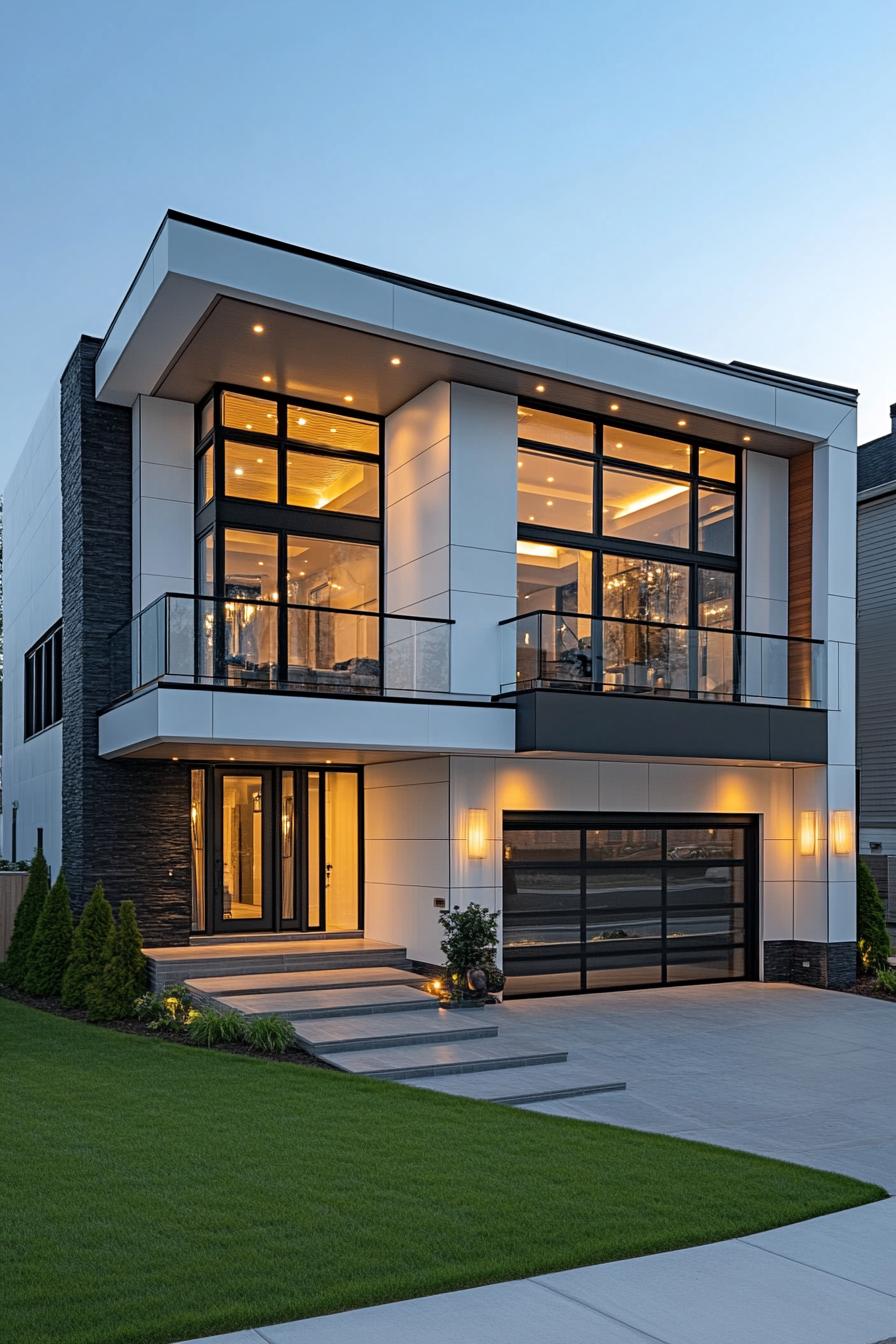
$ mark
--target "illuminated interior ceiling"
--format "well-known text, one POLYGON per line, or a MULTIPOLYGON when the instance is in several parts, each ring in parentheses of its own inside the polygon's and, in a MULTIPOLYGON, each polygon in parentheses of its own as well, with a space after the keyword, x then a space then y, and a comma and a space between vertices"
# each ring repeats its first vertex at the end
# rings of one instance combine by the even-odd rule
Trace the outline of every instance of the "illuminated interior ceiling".
MULTIPOLYGON (((210 306, 152 391, 156 396, 196 403, 203 399, 214 382, 229 383, 263 394, 278 393, 385 416, 439 379, 466 383, 528 399, 537 399, 536 386, 543 386, 545 401, 584 411, 617 416, 660 429, 681 431, 681 410, 599 391, 556 379, 540 384, 530 372, 411 344, 222 296, 210 306)), ((687 434, 741 447, 748 433, 751 449, 787 456, 806 451, 806 441, 688 412, 686 426, 687 434)))

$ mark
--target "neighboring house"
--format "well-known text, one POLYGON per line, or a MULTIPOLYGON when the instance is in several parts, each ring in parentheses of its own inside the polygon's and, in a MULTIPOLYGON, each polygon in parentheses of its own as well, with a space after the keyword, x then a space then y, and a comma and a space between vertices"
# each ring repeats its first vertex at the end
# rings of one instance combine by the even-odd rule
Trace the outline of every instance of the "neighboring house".
POLYGON ((440 962, 439 911, 477 901, 500 914, 509 994, 569 992, 760 977, 823 985, 849 983, 855 970, 854 680, 856 392, 738 362, 706 360, 170 212, 103 339, 82 337, 15 470, 6 497, 5 793, 19 802, 19 852, 32 847, 39 826, 53 867, 62 861, 78 905, 101 877, 113 901, 135 899, 147 946, 186 945, 193 936, 363 931, 428 965, 440 962))
POLYGON ((858 712, 857 755, 860 793, 859 816, 860 852, 869 864, 887 903, 889 920, 896 923, 896 688, 893 677, 893 656, 896 649, 896 403, 890 407, 891 432, 859 446, 858 452, 858 575, 857 600, 858 664, 858 712))

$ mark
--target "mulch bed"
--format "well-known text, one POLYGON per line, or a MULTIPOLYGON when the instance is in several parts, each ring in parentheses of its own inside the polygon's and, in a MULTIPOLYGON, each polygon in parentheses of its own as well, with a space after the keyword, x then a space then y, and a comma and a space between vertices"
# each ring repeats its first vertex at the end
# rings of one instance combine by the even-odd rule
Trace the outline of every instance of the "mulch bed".
POLYGON ((866 976, 858 979, 856 983, 843 991, 861 996, 883 1000, 892 1003, 896 1003, 896 995, 889 992, 878 986, 873 976, 866 976))
MULTIPOLYGON (((92 1023, 88 1025, 104 1027, 124 1033, 159 1039, 192 1049, 212 1050, 314 1068, 330 1069, 334 1067, 296 1047, 281 1054, 272 1054, 255 1050, 245 1044, 236 1042, 223 1042, 209 1047, 192 1041, 187 1036, 178 1033, 150 1030, 148 1025, 135 1019, 92 1023)), ((47 1013, 87 1023, 86 1010, 65 1008, 58 999, 26 994, 6 985, 0 985, 0 994, 4 997, 47 1013)))

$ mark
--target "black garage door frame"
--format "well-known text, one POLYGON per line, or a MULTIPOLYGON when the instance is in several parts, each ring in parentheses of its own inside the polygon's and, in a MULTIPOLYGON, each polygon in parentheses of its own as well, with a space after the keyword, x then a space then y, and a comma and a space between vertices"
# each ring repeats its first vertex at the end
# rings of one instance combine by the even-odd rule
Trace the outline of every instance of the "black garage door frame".
POLYGON ((539 812, 504 812, 504 962, 508 997, 539 997, 750 980, 758 978, 759 928, 759 829, 756 815, 539 812), (631 872, 635 867, 658 874, 659 900, 649 906, 599 906, 599 918, 610 923, 634 919, 657 928, 657 935, 628 939, 611 931, 599 943, 589 942, 588 875, 600 872, 631 872), (578 913, 578 939, 541 942, 537 935, 539 920, 548 931, 552 920, 563 920, 557 909, 530 903, 523 909, 512 910, 517 876, 545 872, 566 880, 566 921, 572 934, 578 913), (670 907, 669 900, 670 875, 706 872, 707 868, 741 870, 743 900, 692 901, 670 907), (660 858, 646 858, 635 852, 624 857, 594 858, 588 850, 588 831, 660 831, 660 858), (670 912, 697 917, 743 910, 742 935, 702 935, 699 943, 677 942, 668 929, 670 912), (678 950, 713 955, 743 952, 742 973, 668 978, 678 950), (676 828, 688 831, 739 830, 743 835, 742 858, 712 857, 708 850, 670 843, 676 828), (520 849, 513 844, 514 831, 579 832, 562 851, 567 858, 519 857, 520 849), (619 969, 612 983, 601 984, 596 957, 600 957, 603 969, 632 965, 633 983, 619 983, 619 969), (565 978, 565 987, 538 989, 541 962, 546 985, 557 976, 565 978), (639 949, 655 978, 636 975, 639 949), (537 936, 514 944, 514 927, 537 936), (514 990, 513 980, 526 978, 527 987, 514 990), (575 889, 577 880, 579 897, 576 912, 575 889), (595 977, 589 985, 589 968, 595 977), (577 974, 577 984, 567 983, 577 974))

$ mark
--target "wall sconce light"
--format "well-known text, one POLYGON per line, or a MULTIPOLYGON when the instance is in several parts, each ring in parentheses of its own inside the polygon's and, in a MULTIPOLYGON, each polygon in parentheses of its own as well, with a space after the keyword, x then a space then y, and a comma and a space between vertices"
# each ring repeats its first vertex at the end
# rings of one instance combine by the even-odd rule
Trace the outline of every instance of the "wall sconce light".
POLYGON ((485 859, 487 852, 487 815, 485 809, 472 808, 467 810, 467 849, 468 857, 472 859, 485 859))
POLYGON ((814 856, 816 852, 817 840, 817 812, 813 810, 805 810, 800 812, 799 845, 799 851, 802 856, 814 856))
POLYGON ((836 810, 832 813, 831 830, 834 854, 847 855, 852 851, 852 813, 847 810, 836 810))

